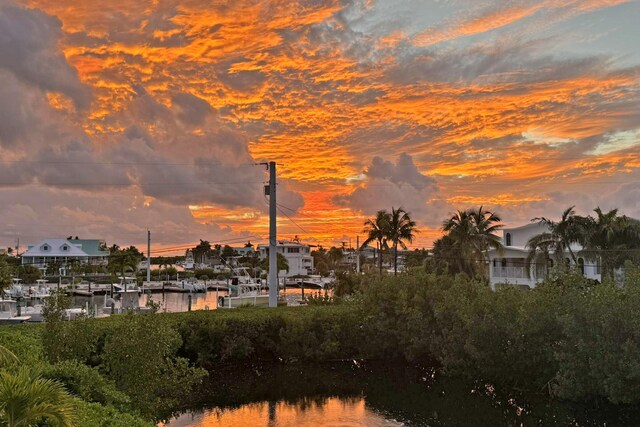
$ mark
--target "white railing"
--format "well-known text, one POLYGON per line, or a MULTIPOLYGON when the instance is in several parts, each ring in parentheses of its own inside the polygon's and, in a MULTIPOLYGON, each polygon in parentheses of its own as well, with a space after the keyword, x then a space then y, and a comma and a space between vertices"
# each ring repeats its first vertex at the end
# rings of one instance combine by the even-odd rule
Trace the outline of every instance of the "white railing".
POLYGON ((495 266, 497 267, 492 267, 493 271, 493 277, 510 278, 520 278, 524 279, 528 278, 525 267, 505 267, 495 266))

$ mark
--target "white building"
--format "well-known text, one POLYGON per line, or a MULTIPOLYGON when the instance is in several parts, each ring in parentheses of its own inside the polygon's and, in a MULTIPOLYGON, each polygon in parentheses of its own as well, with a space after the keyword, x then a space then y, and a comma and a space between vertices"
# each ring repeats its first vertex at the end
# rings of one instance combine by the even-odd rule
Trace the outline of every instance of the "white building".
MULTIPOLYGON (((553 267, 553 257, 549 260, 547 266, 532 263, 527 273, 526 260, 529 250, 526 246, 530 238, 545 232, 550 232, 544 224, 534 223, 520 227, 503 229, 502 243, 504 248, 501 252, 494 249, 488 251, 490 284, 492 288, 499 284, 525 285, 531 288, 535 287, 537 283, 541 282, 549 268, 553 267)), ((572 244, 571 249, 577 258, 578 265, 585 277, 592 279, 601 280, 599 262, 587 261, 577 254, 583 249, 579 244, 572 244)), ((567 265, 575 265, 572 260, 569 251, 565 251, 563 258, 567 265)))
POLYGON ((61 266, 61 274, 65 275, 69 266, 73 261, 77 261, 82 264, 101 265, 107 265, 109 253, 105 248, 105 242, 100 240, 90 239, 74 239, 70 240, 64 239, 52 238, 41 241, 37 244, 28 246, 28 250, 22 254, 22 265, 32 265, 44 271, 45 271, 49 263, 59 262, 61 266))
MULTIPOLYGON (((277 243, 277 252, 282 254, 287 260, 289 267, 289 272, 281 271, 278 273, 280 277, 289 277, 299 275, 309 275, 313 274, 314 264, 310 246, 294 242, 285 242, 281 241, 277 243)), ((269 245, 258 245, 259 256, 261 260, 267 258, 269 254, 269 245)))

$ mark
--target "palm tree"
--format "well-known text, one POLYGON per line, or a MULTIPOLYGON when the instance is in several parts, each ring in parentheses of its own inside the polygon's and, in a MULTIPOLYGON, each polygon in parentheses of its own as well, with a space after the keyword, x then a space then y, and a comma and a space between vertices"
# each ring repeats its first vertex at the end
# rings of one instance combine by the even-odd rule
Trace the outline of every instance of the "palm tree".
POLYGON ((391 219, 389 213, 385 210, 379 210, 377 213, 375 218, 366 220, 364 224, 365 226, 364 232, 367 233, 367 238, 360 247, 363 248, 373 241, 377 241, 379 249, 378 257, 380 276, 382 273, 382 258, 381 254, 383 249, 387 247, 388 232, 390 220, 391 219))
POLYGON ((18 362, 18 358, 15 355, 15 354, 5 347, 1 345, 0 346, 0 367, 5 367, 5 366, 13 363, 18 362))
POLYGON ((478 267, 479 263, 483 267, 486 263, 488 249, 492 248, 502 251, 502 244, 499 237, 493 233, 502 228, 500 217, 495 213, 486 210, 481 206, 478 210, 470 209, 463 211, 459 210, 450 218, 443 222, 443 231, 447 233, 447 241, 452 247, 442 253, 448 253, 452 257, 451 261, 456 266, 458 271, 464 272, 472 276, 477 273, 484 274, 484 268, 478 267))
POLYGON ((464 272, 473 277, 475 269, 475 261, 473 251, 473 242, 474 229, 473 220, 468 211, 459 210, 450 218, 443 222, 442 230, 447 233, 448 241, 453 246, 444 252, 451 255, 456 254, 450 261, 456 265, 458 271, 464 272))
POLYGON ((21 368, 15 375, 5 371, 0 371, 0 420, 8 427, 26 427, 37 425, 46 420, 57 426, 66 427, 76 426, 76 419, 72 397, 68 393, 61 384, 55 381, 32 376, 26 368, 21 368))
POLYGON ((530 275, 530 268, 533 263, 545 265, 544 272, 547 273, 547 266, 549 257, 553 255, 557 266, 561 266, 565 265, 563 261, 565 251, 568 251, 575 266, 578 262, 576 256, 571 248, 571 244, 581 242, 583 235, 585 219, 575 214, 574 205, 563 211, 560 221, 553 221, 544 217, 535 218, 531 221, 547 226, 548 230, 530 238, 526 245, 529 250, 526 260, 527 272, 530 275))
POLYGON ((584 222, 584 235, 583 242, 584 249, 580 254, 592 261, 601 261, 601 278, 612 278, 614 270, 622 266, 626 260, 634 258, 634 252, 640 251, 640 226, 638 222, 625 216, 618 216, 618 208, 605 213, 599 207, 594 210, 596 217, 588 216, 584 222))
POLYGON ((343 254, 342 249, 338 248, 334 246, 334 247, 330 248, 330 249, 327 253, 328 260, 329 260, 333 269, 336 270, 343 258, 343 254))
POLYGON ((397 275, 398 246, 400 245, 403 249, 407 249, 406 242, 411 243, 417 233, 415 221, 411 220, 409 213, 405 211, 402 207, 396 209, 392 207, 392 211, 389 219, 387 233, 387 239, 392 242, 394 251, 394 275, 397 275))
POLYGON ((484 255, 491 248, 501 250, 502 246, 501 240, 495 233, 502 228, 501 219, 496 213, 489 211, 480 206, 478 210, 468 210, 475 227, 475 234, 474 238, 477 249, 484 255))

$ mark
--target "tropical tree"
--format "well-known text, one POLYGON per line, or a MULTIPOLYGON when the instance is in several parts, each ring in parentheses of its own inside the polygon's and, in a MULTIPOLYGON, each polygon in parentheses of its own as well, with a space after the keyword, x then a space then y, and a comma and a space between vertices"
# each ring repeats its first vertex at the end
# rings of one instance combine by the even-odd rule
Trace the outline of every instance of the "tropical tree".
POLYGON ((18 276, 22 279, 24 283, 29 284, 35 283, 35 282, 42 277, 41 270, 36 267, 32 265, 21 265, 17 268, 17 272, 18 276))
POLYGON ((222 249, 221 254, 220 254, 224 259, 228 260, 236 255, 235 249, 228 245, 225 245, 222 249))
POLYGON ((10 287, 12 283, 12 269, 3 257, 0 257, 0 299, 3 294, 4 290, 10 287))
POLYGON ((15 374, 4 371, 0 371, 0 418, 7 427, 26 427, 39 425, 46 420, 48 424, 64 427, 71 427, 76 425, 76 416, 72 398, 62 385, 56 381, 31 375, 28 369, 23 367, 15 374))
POLYGON ((336 270, 343 258, 343 254, 342 249, 338 248, 334 246, 335 247, 331 247, 327 253, 327 257, 333 269, 336 270))
POLYGON ((143 254, 138 249, 133 246, 123 249, 114 244, 110 249, 110 253, 108 259, 108 264, 107 269, 114 276, 118 274, 125 276, 126 272, 129 270, 137 271, 139 264, 143 257, 143 254))
POLYGON ((212 255, 213 251, 210 242, 205 240, 200 239, 200 243, 195 247, 192 250, 193 255, 196 262, 204 263, 206 259, 212 255))
POLYGON ((618 216, 618 208, 605 213, 598 207, 594 211, 596 215, 585 218, 583 228, 584 234, 581 242, 584 248, 580 253, 588 260, 601 263, 601 278, 613 278, 614 269, 622 267, 627 260, 633 260, 637 261, 640 256, 640 223, 636 220, 623 216, 618 216))
POLYGON ((367 219, 364 224, 365 225, 364 232, 367 233, 367 239, 362 243, 361 248, 363 248, 373 241, 378 242, 378 261, 380 274, 382 274, 382 250, 388 247, 388 234, 390 219, 391 221, 390 214, 385 210, 379 210, 376 214, 375 218, 367 219))
MULTIPOLYGON (((283 271, 289 272, 289 265, 287 260, 285 256, 279 253, 277 253, 277 270, 279 271, 283 271)), ((262 269, 268 272, 269 270, 269 257, 267 257, 261 262, 260 266, 262 269)))
POLYGON ((450 257, 450 264, 456 271, 464 272, 472 276, 476 274, 483 276, 485 272, 485 266, 487 259, 487 251, 491 248, 502 251, 502 244, 495 232, 502 228, 500 217, 495 213, 485 210, 482 206, 477 210, 472 209, 460 210, 443 222, 442 230, 446 233, 449 248, 442 248, 443 244, 440 244, 439 252, 450 257))
POLYGON ((585 219, 575 214, 574 205, 564 210, 559 221, 554 221, 544 217, 535 218, 531 221, 545 226, 548 230, 530 238, 526 245, 528 249, 528 254, 526 260, 527 272, 529 275, 531 263, 535 262, 537 266, 544 265, 544 271, 546 275, 548 260, 552 257, 559 268, 565 267, 564 258, 565 251, 569 252, 570 256, 576 266, 578 262, 576 256, 571 247, 572 244, 579 243, 583 240, 585 219))
POLYGON ((400 245, 403 249, 407 249, 406 242, 411 243, 417 233, 415 221, 411 220, 409 213, 405 211, 402 207, 396 209, 392 207, 392 211, 389 218, 387 233, 387 239, 392 243, 394 251, 394 275, 397 275, 398 247, 400 245))
POLYGON ((52 261, 48 263, 47 262, 46 270, 46 274, 50 276, 55 276, 60 274, 60 270, 64 264, 60 261, 52 261))

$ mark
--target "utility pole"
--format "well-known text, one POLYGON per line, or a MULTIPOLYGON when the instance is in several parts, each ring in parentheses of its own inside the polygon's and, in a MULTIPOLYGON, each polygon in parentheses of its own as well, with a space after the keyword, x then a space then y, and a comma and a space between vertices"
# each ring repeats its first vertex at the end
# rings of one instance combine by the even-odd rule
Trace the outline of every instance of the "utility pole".
POLYGON ((359 236, 356 236, 356 272, 359 273, 360 273, 360 251, 359 236))
POLYGON ((270 173, 269 186, 269 197, 270 207, 269 211, 270 215, 269 238, 269 275, 268 279, 269 291, 269 307, 277 307, 278 290, 279 285, 277 281, 277 232, 276 221, 277 217, 276 192, 276 162, 270 161, 268 167, 270 173))
POLYGON ((150 251, 151 235, 150 230, 147 230, 147 236, 148 240, 147 245, 147 286, 150 287, 151 267, 151 249, 150 251))

